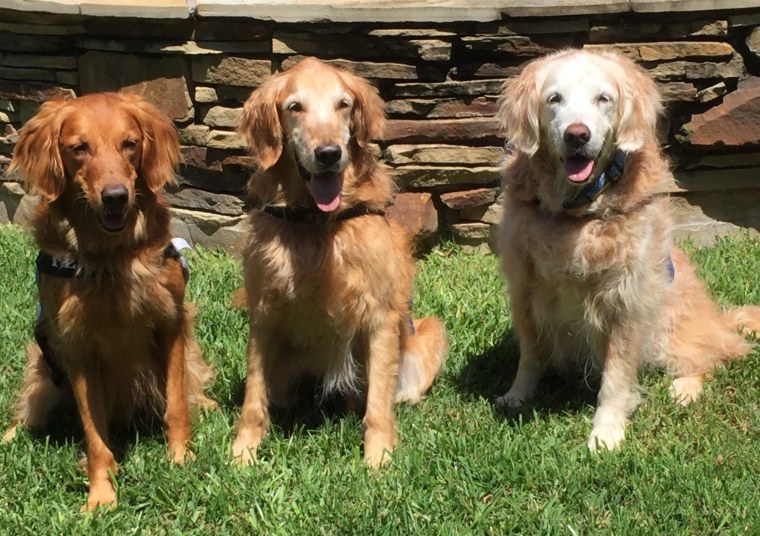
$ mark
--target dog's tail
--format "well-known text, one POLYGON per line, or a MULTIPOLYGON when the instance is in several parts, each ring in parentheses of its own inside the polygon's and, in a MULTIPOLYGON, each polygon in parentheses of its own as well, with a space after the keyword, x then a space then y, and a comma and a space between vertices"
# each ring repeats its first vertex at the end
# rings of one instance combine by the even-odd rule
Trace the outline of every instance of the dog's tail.
POLYGON ((744 306, 730 309, 723 311, 722 315, 726 322, 746 334, 754 333, 756 338, 760 339, 760 306, 744 306))
POLYGON ((396 402, 405 402, 411 404, 415 404, 419 402, 430 387, 439 372, 445 357, 448 346, 445 329, 440 320, 434 317, 413 320, 414 333, 408 336, 403 350, 396 395, 396 402))
POLYGON ((185 327, 185 385, 187 402, 191 407, 196 406, 203 410, 216 408, 217 404, 205 395, 204 391, 214 377, 214 369, 204 361, 202 352, 194 334, 195 306, 187 301, 184 305, 186 318, 185 327))

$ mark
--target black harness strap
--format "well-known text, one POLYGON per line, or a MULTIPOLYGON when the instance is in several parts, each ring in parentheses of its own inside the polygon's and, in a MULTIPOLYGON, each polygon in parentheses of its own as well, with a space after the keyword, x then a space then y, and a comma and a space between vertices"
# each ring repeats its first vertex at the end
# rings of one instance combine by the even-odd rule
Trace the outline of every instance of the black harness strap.
MULTIPOLYGON (((40 321, 42 314, 42 307, 38 303, 37 316, 34 331, 34 338, 42 353, 43 360, 50 373, 52 382, 56 387, 60 388, 68 382, 67 376, 58 364, 53 351, 46 336, 40 326, 40 321)), ((53 277, 66 278, 74 278, 77 273, 78 264, 75 260, 57 258, 41 250, 35 260, 36 270, 36 279, 38 286, 40 281, 40 274, 45 274, 53 277)), ((180 250, 190 246, 183 240, 174 239, 168 244, 163 253, 164 259, 169 258, 178 260, 181 266, 185 283, 189 278, 189 267, 187 261, 180 250)))

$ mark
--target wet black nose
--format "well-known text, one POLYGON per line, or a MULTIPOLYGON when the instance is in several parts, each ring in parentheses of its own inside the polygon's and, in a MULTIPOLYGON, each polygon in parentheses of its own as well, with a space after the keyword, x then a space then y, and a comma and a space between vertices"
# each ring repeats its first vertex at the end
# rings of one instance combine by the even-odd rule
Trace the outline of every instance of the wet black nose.
POLYGON ((112 209, 116 209, 124 207, 128 203, 129 194, 127 188, 123 185, 116 185, 110 184, 105 186, 101 192, 101 199, 105 207, 112 209))
POLYGON ((573 123, 567 127, 564 133, 564 141, 569 145, 573 147, 580 147, 586 144, 590 140, 591 134, 589 128, 585 125, 581 123, 573 123))
POLYGON ((332 166, 340 160, 342 153, 341 147, 336 144, 331 145, 326 145, 318 146, 314 151, 315 159, 321 164, 327 166, 332 166))

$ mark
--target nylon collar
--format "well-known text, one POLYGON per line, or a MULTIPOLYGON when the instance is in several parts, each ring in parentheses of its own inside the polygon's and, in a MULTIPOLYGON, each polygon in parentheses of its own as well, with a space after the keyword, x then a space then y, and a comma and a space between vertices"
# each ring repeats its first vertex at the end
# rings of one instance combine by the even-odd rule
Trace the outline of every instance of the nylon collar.
POLYGON ((589 184, 578 194, 570 200, 563 203, 563 208, 570 209, 577 208, 591 203, 601 195, 610 185, 615 183, 622 177, 624 170, 625 162, 627 154, 621 150, 617 150, 610 163, 602 172, 597 179, 589 184))

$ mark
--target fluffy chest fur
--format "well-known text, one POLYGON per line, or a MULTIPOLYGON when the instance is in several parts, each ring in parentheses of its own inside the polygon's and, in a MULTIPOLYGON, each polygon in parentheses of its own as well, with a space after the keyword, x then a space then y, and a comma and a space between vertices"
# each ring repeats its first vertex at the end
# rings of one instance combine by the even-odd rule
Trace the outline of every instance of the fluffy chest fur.
POLYGON ((401 320, 408 310, 408 301, 411 295, 411 276, 407 250, 401 232, 390 225, 381 216, 367 216, 330 224, 316 226, 290 223, 258 212, 252 215, 252 230, 246 254, 246 283, 249 299, 252 327, 271 343, 270 352, 286 354, 316 376, 338 369, 342 370, 346 361, 361 360, 368 336, 387 320, 387 315, 393 315, 401 320))
POLYGON ((71 278, 61 278, 43 274, 40 281, 40 290, 42 313, 41 321, 48 336, 55 347, 60 348, 61 359, 67 360, 72 352, 71 360, 90 359, 108 361, 123 361, 128 356, 133 363, 148 359, 153 343, 153 331, 177 321, 180 309, 164 273, 163 258, 158 254, 151 254, 108 266, 99 266, 92 270, 86 265, 82 266, 81 274, 71 278))
POLYGON ((516 288, 530 288, 531 296, 530 308, 534 320, 550 341, 553 355, 596 354, 606 338, 609 326, 627 318, 637 318, 654 325, 670 286, 667 266, 670 249, 666 200, 655 200, 634 213, 613 214, 600 218, 576 218, 568 216, 547 214, 538 207, 515 199, 508 199, 507 210, 516 216, 505 220, 502 230, 503 265, 510 282, 516 288))

